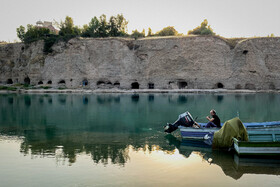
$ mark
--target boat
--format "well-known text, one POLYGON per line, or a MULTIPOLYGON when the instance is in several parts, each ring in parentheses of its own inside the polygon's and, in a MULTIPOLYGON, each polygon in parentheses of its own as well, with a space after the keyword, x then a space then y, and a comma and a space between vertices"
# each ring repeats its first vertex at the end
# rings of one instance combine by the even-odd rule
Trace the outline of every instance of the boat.
MULTIPOLYGON (((215 132, 221 129, 219 128, 206 128, 206 123, 199 123, 197 124, 201 127, 199 128, 193 128, 199 126, 194 126, 195 122, 196 123, 189 112, 187 111, 179 115, 178 119, 172 124, 167 124, 164 128, 165 132, 170 133, 171 133, 179 128, 183 139, 205 139, 205 137, 209 138, 213 137, 215 132)), ((245 126, 248 133, 249 134, 253 133, 255 131, 272 130, 276 130, 276 129, 280 130, 280 121, 274 121, 270 122, 259 122, 243 123, 244 127, 245 126)), ((221 126, 225 125, 221 122, 221 126)))
POLYGON ((280 131, 279 129, 269 130, 265 129, 267 130, 257 131, 252 131, 248 133, 249 137, 249 141, 240 141, 235 138, 233 138, 234 146, 234 148, 236 152, 239 156, 249 155, 258 156, 280 156, 280 131))
MULTIPOLYGON (((180 129, 181 135, 183 139, 205 139, 206 134, 207 136, 212 138, 215 132, 221 129, 219 128, 205 128, 205 126, 206 125, 198 123, 201 125, 201 128, 196 128, 180 126, 178 128, 180 129)), ((249 136, 251 135, 252 136, 262 131, 266 132, 271 133, 270 131, 280 131, 280 122, 276 122, 275 120, 275 122, 271 122, 253 123, 244 123, 244 127, 245 126, 249 136)))

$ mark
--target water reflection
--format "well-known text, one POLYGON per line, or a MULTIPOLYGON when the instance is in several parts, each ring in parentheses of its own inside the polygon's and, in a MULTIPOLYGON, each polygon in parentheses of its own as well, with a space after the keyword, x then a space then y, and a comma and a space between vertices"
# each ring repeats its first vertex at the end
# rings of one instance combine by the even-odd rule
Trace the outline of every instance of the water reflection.
POLYGON ((204 160, 210 164, 218 165, 223 170, 224 174, 231 177, 236 180, 240 178, 245 174, 261 174, 280 175, 280 159, 253 158, 239 157, 235 154, 229 153, 230 152, 218 151, 212 150, 211 146, 210 146, 202 141, 188 140, 180 140, 172 135, 167 135, 165 137, 170 145, 174 145, 178 149, 180 154, 184 155, 187 159, 193 152, 195 152, 200 155, 204 160))
POLYGON ((139 94, 133 94, 131 97, 131 101, 135 103, 137 103, 138 102, 140 97, 139 94))
MULTIPOLYGON (((280 160, 269 159, 241 158, 236 155, 231 154, 227 152, 213 151, 210 146, 202 141, 186 140, 182 140, 172 135, 166 135, 159 133, 152 132, 139 134, 98 133, 90 132, 62 132, 54 127, 46 127, 45 129, 35 130, 24 130, 22 134, 24 138, 20 147, 20 152, 25 155, 30 155, 44 157, 61 157, 67 159, 70 165, 75 164, 78 154, 85 153, 91 156, 92 160, 95 164, 101 164, 105 165, 112 164, 123 166, 130 160, 129 151, 130 149, 136 152, 142 150, 147 153, 151 153, 157 150, 161 150, 168 154, 172 154, 178 150, 181 155, 185 157, 186 161, 190 158, 190 155, 195 154, 199 155, 201 159, 210 164, 218 166, 222 169, 225 175, 237 180, 241 178, 244 174, 259 174, 280 175, 280 160)), ((61 162, 58 158, 57 162, 61 162)))
MULTIPOLYGON (((156 149, 171 154, 178 150, 179 154, 184 156, 186 162, 192 153, 198 154, 205 161, 221 167, 225 174, 235 179, 239 179, 244 173, 257 173, 279 175, 279 163, 276 161, 269 165, 270 171, 259 159, 248 166, 249 161, 244 161, 231 155, 219 152, 213 152, 209 146, 203 142, 184 141, 173 136, 166 136, 162 131, 162 126, 168 122, 172 122, 177 119, 178 114, 188 110, 195 116, 205 116, 209 114, 209 110, 213 108, 218 112, 222 121, 235 117, 238 110, 241 120, 245 122, 260 121, 279 121, 280 106, 280 94, 239 94, 219 95, 211 94, 207 95, 201 94, 96 94, 88 95, 72 94, 16 95, 2 94, 0 98, 0 135, 8 136, 23 137, 20 147, 20 152, 25 155, 29 155, 45 157, 60 157, 68 160, 69 164, 75 164, 79 154, 84 153, 91 156, 93 163, 106 165, 111 164, 125 166, 130 160, 130 150, 134 151, 145 150, 152 153, 156 149)), ((205 122, 203 117, 200 122, 205 122)))
POLYGON ((31 97, 29 95, 25 95, 24 98, 25 105, 28 107, 30 107, 31 103, 31 97))

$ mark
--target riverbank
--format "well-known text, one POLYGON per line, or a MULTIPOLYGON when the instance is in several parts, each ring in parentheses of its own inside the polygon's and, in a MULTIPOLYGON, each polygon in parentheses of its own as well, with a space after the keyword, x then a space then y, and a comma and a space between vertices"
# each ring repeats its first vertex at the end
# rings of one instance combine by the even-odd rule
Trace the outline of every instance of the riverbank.
POLYGON ((280 93, 280 90, 250 90, 242 89, 238 90, 218 89, 135 89, 131 90, 115 89, 94 89, 96 90, 90 89, 18 89, 16 90, 0 90, 0 93, 280 93))

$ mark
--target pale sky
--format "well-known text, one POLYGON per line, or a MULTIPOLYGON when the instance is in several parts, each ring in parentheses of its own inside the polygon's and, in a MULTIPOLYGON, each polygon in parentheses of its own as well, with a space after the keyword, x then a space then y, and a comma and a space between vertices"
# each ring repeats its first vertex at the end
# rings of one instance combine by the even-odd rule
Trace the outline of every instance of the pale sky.
POLYGON ((8 41, 13 42, 15 39, 19 40, 16 35, 16 28, 23 24, 25 28, 27 24, 31 24, 35 25, 37 20, 46 21, 51 21, 55 20, 59 22, 69 16, 73 18, 75 25, 81 26, 88 23, 95 16, 99 17, 100 15, 105 14, 108 21, 110 16, 119 14, 123 14, 128 21, 128 33, 136 29, 141 32, 144 28, 147 34, 149 26, 154 33, 167 26, 174 26, 179 33, 188 34, 186 33, 199 25, 206 18, 216 34, 226 37, 243 37, 266 36, 273 33, 276 36, 280 36, 280 0, 0 0, 0 41, 8 41))

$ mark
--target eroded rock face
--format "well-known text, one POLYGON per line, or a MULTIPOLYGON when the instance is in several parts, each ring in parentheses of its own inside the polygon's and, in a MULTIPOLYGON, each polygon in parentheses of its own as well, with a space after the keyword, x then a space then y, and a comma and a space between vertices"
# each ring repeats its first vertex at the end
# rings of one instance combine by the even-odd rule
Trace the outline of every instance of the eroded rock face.
POLYGON ((0 44, 0 83, 6 83, 29 83, 34 85, 43 84, 48 84, 53 87, 84 88, 96 89, 100 88, 143 89, 193 89, 210 89, 215 88, 238 89, 280 89, 280 38, 260 38, 248 39, 241 41, 232 49, 223 39, 215 37, 196 37, 178 37, 152 38, 136 40, 115 38, 97 39, 89 39, 75 38, 66 43, 61 42, 53 46, 53 53, 47 55, 43 53, 43 47, 44 45, 42 41, 34 43, 29 46, 20 43, 12 44, 0 44))

